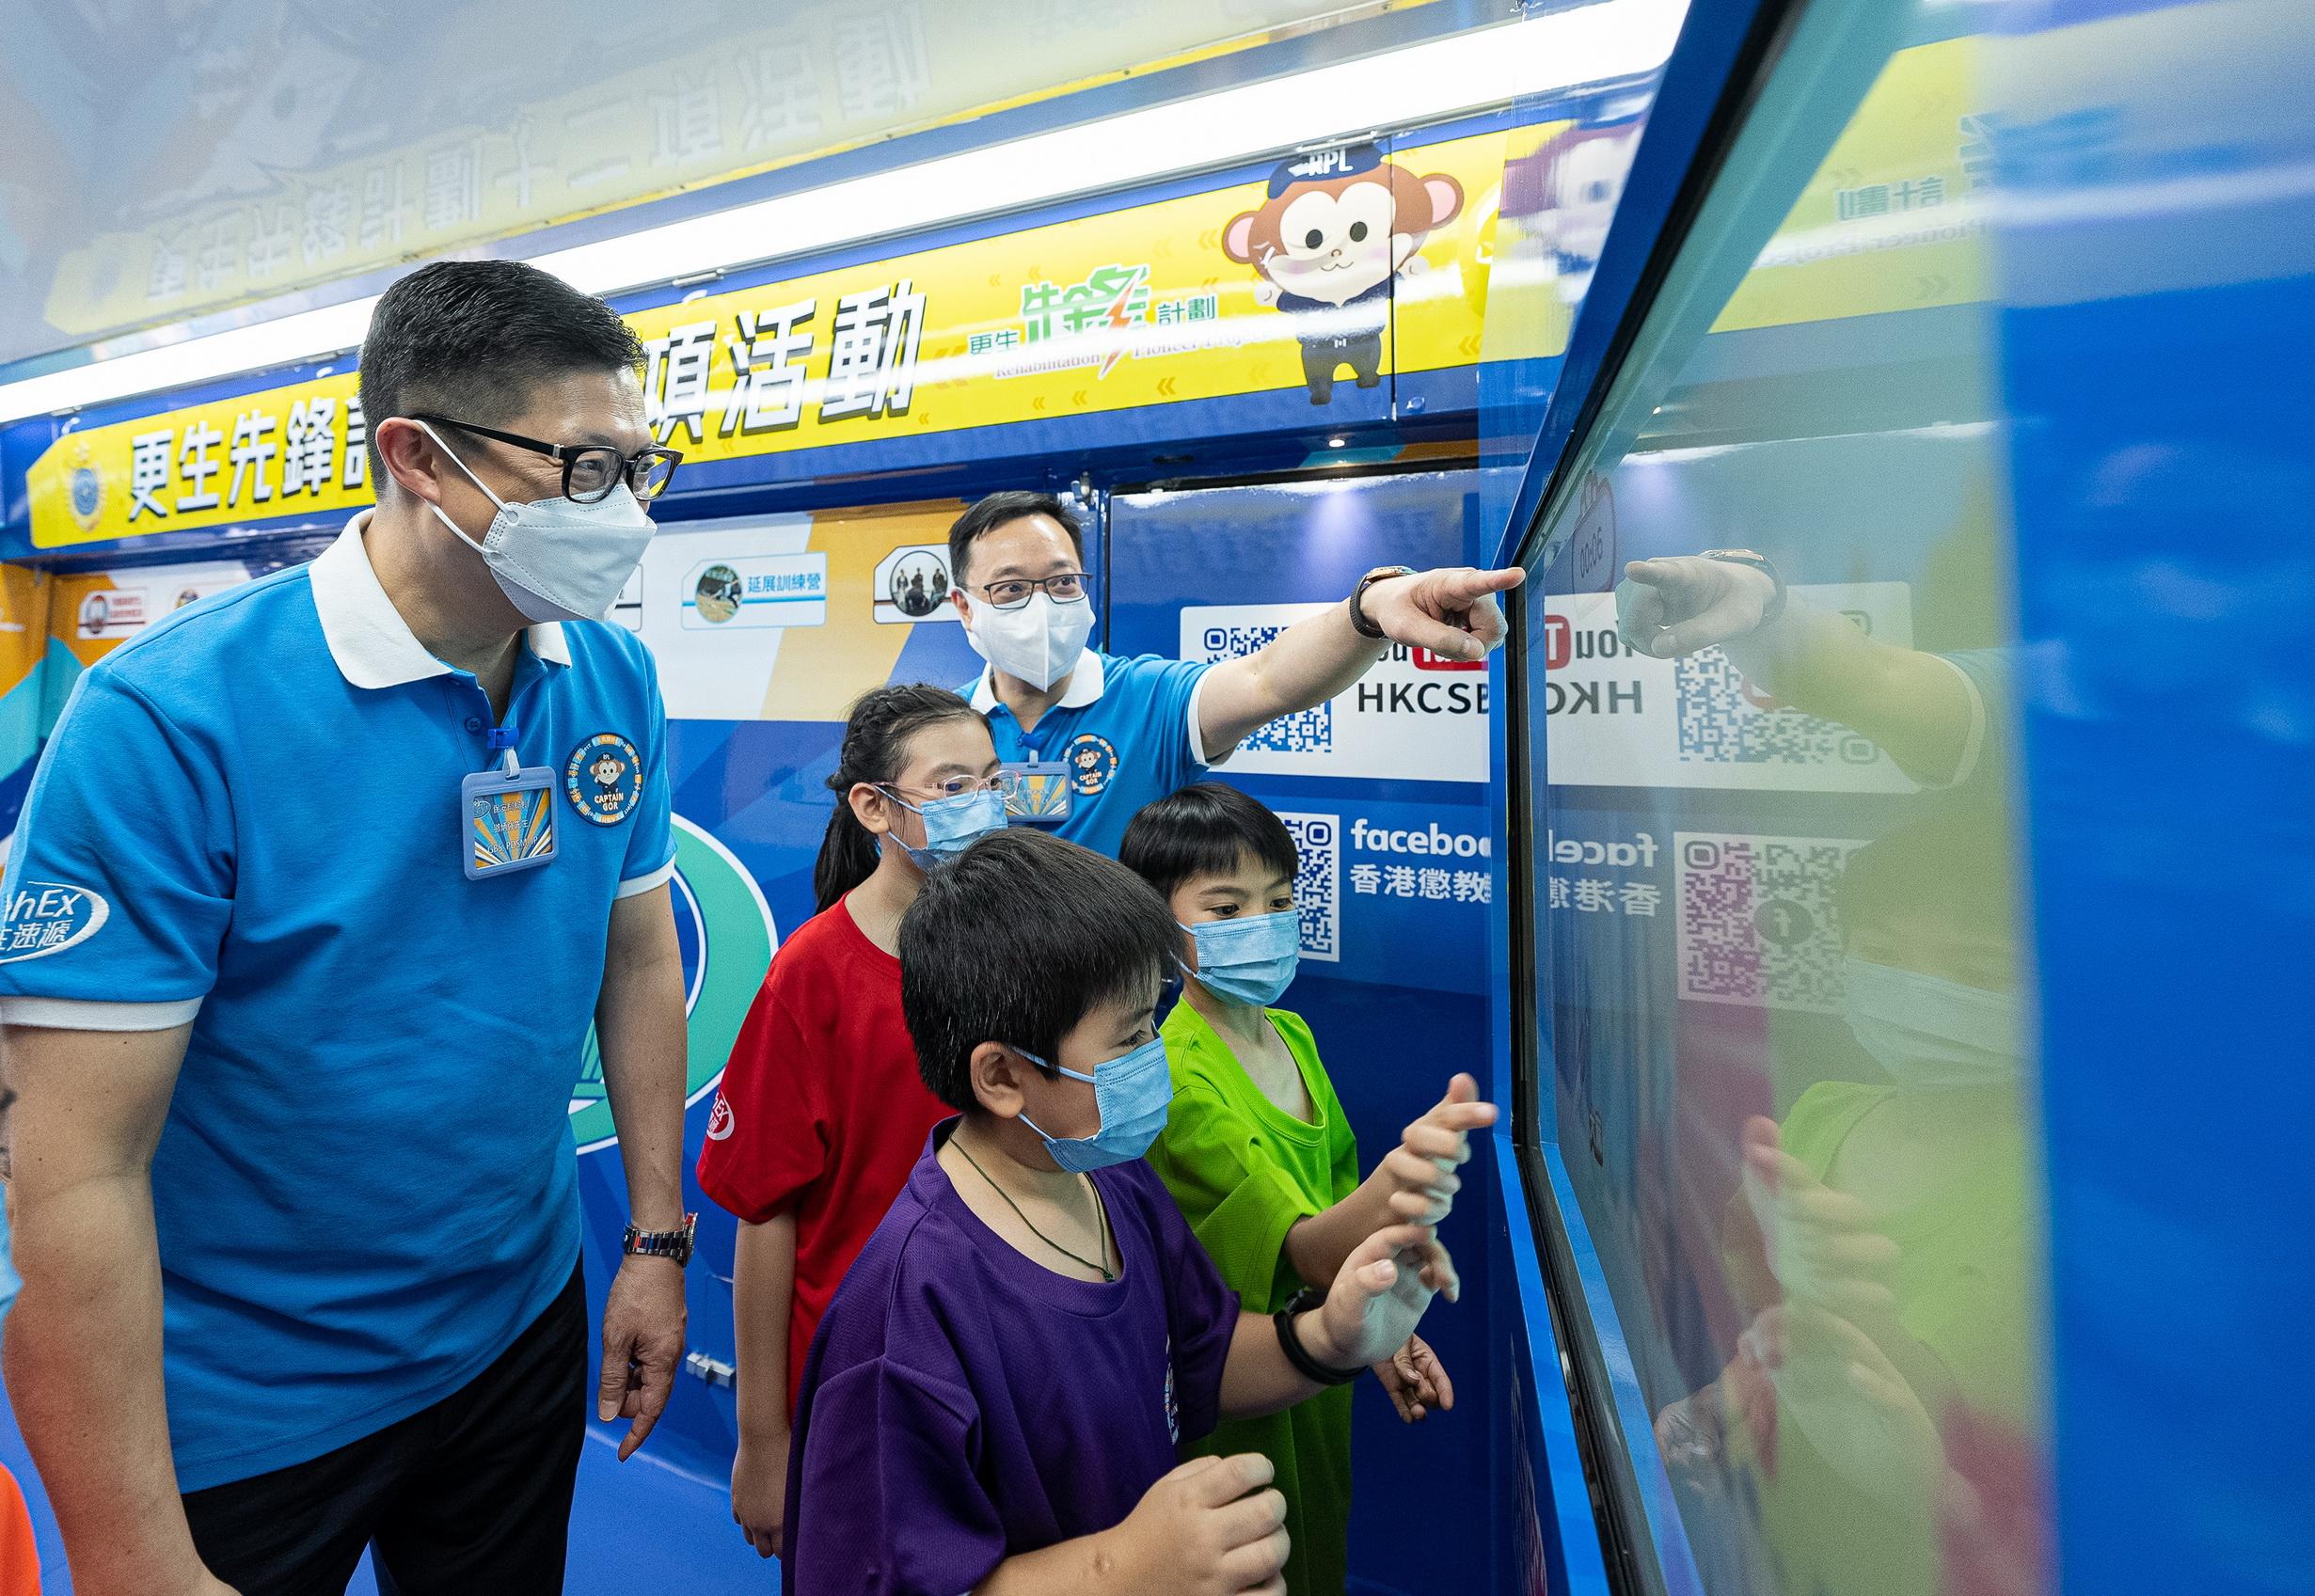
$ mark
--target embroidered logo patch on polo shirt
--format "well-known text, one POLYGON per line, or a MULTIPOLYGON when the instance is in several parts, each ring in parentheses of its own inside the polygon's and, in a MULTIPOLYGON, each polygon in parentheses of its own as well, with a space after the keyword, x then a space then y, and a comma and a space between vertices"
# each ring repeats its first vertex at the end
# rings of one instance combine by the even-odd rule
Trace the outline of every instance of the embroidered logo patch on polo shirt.
POLYGON ((1076 795, 1090 797, 1101 793, 1117 772, 1119 761, 1116 748, 1107 738, 1092 733, 1084 733, 1071 739, 1067 746, 1064 758, 1069 767, 1071 786, 1076 795))
POLYGON ((585 739, 573 751, 566 764, 564 783, 566 795, 579 813, 596 825, 610 826, 625 820, 640 803, 642 788, 642 770, 639 753, 632 743, 618 734, 604 732, 585 739))

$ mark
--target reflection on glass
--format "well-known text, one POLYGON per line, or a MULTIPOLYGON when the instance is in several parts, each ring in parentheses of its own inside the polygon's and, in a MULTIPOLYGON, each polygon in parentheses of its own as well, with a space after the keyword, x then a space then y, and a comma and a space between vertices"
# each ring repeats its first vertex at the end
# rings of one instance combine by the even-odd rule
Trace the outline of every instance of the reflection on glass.
POLYGON ((1273 28, 1325 26, 1341 8, 1294 0, 799 0, 774 7, 722 0, 642 12, 617 0, 576 0, 549 10, 489 0, 411 0, 392 8, 330 5, 319 0, 170 0, 159 5, 21 5, 0 9, 0 364, 121 330, 194 316, 848 147, 1010 100, 1267 37, 1273 28))
POLYGON ((1562 1149, 1634 1356, 1659 1457, 1642 1464, 1669 1509, 1654 1523, 1669 1583, 1724 1596, 1988 1596, 2046 1589, 2040 1212, 2032 1124, 2034 1003, 2021 890, 2012 678, 2022 665, 2006 598, 2008 545, 1990 320, 1980 306, 1984 121, 1970 100, 1974 40, 1925 38, 1907 6, 1881 5, 1894 25, 1839 103, 1766 103, 1737 145, 1591 436, 1578 482, 1546 512, 1542 603, 1529 609, 1530 690, 1549 780, 1531 820, 1562 1149))

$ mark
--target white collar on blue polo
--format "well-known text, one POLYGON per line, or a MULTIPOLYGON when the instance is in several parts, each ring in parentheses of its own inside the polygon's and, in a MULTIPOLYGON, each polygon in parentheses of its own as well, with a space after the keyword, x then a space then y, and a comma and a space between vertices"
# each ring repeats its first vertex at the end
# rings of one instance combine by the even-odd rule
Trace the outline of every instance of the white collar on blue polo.
MULTIPOLYGON (((1071 674, 1068 687, 1054 708, 1076 708, 1093 703, 1102 697, 1105 687, 1105 665, 1103 656, 1089 647, 1085 651, 1071 674)), ((970 695, 970 702, 975 711, 985 716, 1000 703, 993 691, 992 668, 985 666, 970 695)))
MULTIPOLYGON (((371 512, 366 510, 355 515, 339 537, 309 567, 309 581, 325 639, 335 662, 348 682, 359 687, 384 688, 451 672, 452 668, 430 653, 412 633, 383 589, 367 556, 363 535, 371 512)), ((568 667, 571 660, 561 623, 530 625, 527 635, 531 652, 546 663, 568 667)))

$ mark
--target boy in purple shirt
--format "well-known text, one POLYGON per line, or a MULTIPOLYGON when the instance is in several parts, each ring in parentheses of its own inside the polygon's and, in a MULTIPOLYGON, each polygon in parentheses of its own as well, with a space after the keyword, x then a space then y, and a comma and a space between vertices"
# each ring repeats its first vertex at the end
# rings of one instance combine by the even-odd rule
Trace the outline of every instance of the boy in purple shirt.
POLYGON ((1181 936, 1162 899, 1119 863, 1041 832, 1018 828, 987 837, 931 875, 900 928, 904 1013, 928 1086, 961 1114, 935 1129, 910 1180, 833 1298, 807 1357, 791 1452, 784 1568, 789 1596, 1226 1596, 1277 1591, 1289 1547, 1268 1460, 1250 1454, 1175 1464, 1177 1446, 1229 1418, 1274 1412, 1348 1379, 1403 1346, 1435 1291, 1457 1294, 1453 1264, 1429 1227, 1398 1225, 1354 1250, 1324 1298, 1307 1292, 1273 1321, 1243 1318, 1164 1186, 1139 1157, 1165 1123, 1171 1086, 1154 1011, 1181 936))

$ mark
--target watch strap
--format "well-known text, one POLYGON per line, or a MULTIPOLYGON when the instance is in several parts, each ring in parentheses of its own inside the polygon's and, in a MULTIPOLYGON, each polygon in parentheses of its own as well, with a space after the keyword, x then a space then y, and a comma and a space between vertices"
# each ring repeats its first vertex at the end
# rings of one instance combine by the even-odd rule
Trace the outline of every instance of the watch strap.
POLYGON ((1702 551, 1702 558, 1751 567, 1768 577, 1772 583, 1773 593, 1756 625, 1764 626, 1778 619, 1785 607, 1787 590, 1785 582, 1772 562, 1765 556, 1753 550, 1743 548, 1715 548, 1702 551))
POLYGON ((665 1256, 674 1259, 681 1267, 687 1267, 693 1251, 697 1214, 687 1212, 680 1229, 645 1232, 631 1224, 626 1227, 622 1243, 622 1256, 665 1256))
POLYGON ((1307 1288, 1293 1295, 1283 1307, 1273 1315, 1275 1327, 1284 1354, 1292 1366, 1306 1378, 1324 1386, 1342 1385, 1354 1382, 1364 1372, 1363 1368, 1339 1369, 1319 1363, 1304 1347, 1293 1323, 1299 1315, 1321 1305, 1324 1300, 1323 1293, 1307 1288))
POLYGON ((1348 607, 1349 617, 1354 629, 1360 636, 1375 641, 1387 641, 1387 634, 1367 616, 1363 602, 1367 590, 1376 582, 1417 574, 1412 567, 1401 564, 1375 568, 1363 576, 1351 595, 1348 607))

